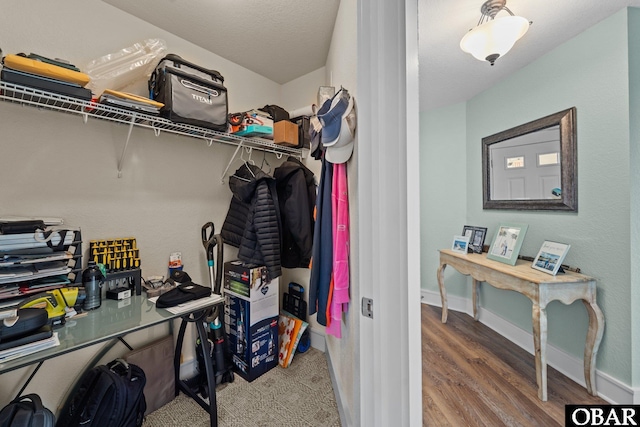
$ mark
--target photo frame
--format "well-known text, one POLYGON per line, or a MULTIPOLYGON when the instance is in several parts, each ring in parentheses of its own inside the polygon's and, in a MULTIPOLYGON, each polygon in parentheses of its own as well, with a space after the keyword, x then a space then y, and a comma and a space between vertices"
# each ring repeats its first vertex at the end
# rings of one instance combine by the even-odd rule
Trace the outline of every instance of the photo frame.
POLYGON ((567 254, 567 253, 571 246, 567 244, 549 241, 544 241, 544 242, 539 251, 532 264, 532 268, 536 269, 555 276, 560 271, 564 272, 561 266, 563 261, 567 254))
POLYGON ((486 258, 512 265, 515 265, 521 247, 528 227, 526 224, 502 223, 498 228, 495 234, 486 258))
POLYGON ((462 235, 465 236, 469 235, 470 239, 469 238, 468 252, 482 254, 487 231, 488 228, 465 225, 463 229, 462 235))
POLYGON ((470 236, 466 236, 462 235, 464 236, 454 236, 452 244, 451 250, 458 253, 467 254, 468 250, 469 240, 470 236))

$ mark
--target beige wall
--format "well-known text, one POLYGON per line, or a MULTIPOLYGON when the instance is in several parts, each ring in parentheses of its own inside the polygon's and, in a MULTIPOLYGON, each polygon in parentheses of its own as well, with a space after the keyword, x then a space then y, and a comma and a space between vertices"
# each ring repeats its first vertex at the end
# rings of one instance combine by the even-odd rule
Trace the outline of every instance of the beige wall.
MULTIPOLYGON (((333 367, 333 371, 344 410, 355 412, 360 407, 359 396, 357 392, 359 357, 358 347, 359 297, 357 230, 358 222, 357 197, 358 138, 356 134, 356 141, 353 155, 347 166, 350 219, 350 294, 351 300, 348 311, 343 316, 341 340, 327 334, 327 349, 333 367)), ((348 90, 356 101, 356 109, 358 100, 356 67, 357 49, 357 0, 343 1, 340 5, 326 67, 326 79, 328 84, 338 88, 342 86, 348 90)), ((351 424, 357 419, 358 413, 345 413, 346 421, 351 424)))
MULTIPOLYGON (((135 127, 123 164, 122 178, 117 177, 117 164, 127 137, 128 126, 92 119, 86 123, 78 116, 26 107, 0 102, 0 175, 4 184, 0 188, 0 215, 50 216, 63 218, 68 226, 81 227, 84 241, 112 237, 135 236, 140 249, 143 276, 166 274, 168 255, 174 251, 181 251, 186 270, 197 283, 208 283, 206 260, 200 237, 200 228, 206 221, 214 221, 219 232, 232 195, 226 183, 221 183, 221 174, 231 158, 235 147, 213 143, 210 147, 202 140, 162 133, 156 137, 152 131, 135 127)), ((312 78, 308 95, 299 89, 292 91, 97 0, 67 0, 63 2, 7 0, 3 3, 0 36, 4 53, 31 52, 53 57, 65 58, 79 66, 94 58, 116 51, 147 38, 163 38, 169 51, 206 67, 220 70, 229 91, 229 111, 240 111, 281 102, 284 92, 290 105, 301 105, 314 98, 318 83, 312 78)), ((47 407, 54 409, 81 369, 97 349, 93 347, 47 361, 26 391, 39 393, 47 407)), ((0 390, 0 404, 5 404, 15 395, 32 368, 27 368, 3 374, 0 390)), ((167 326, 136 333, 131 340, 134 347, 167 334, 167 326)), ((282 161, 267 153, 270 164, 275 168, 282 161)), ((146 80, 132 86, 144 95, 146 80)), ((106 359, 126 350, 118 345, 106 359)), ((228 247, 225 260, 236 255, 228 247)), ((186 360, 194 356, 185 351, 186 360)), ((237 160, 230 171, 240 166, 237 160)))

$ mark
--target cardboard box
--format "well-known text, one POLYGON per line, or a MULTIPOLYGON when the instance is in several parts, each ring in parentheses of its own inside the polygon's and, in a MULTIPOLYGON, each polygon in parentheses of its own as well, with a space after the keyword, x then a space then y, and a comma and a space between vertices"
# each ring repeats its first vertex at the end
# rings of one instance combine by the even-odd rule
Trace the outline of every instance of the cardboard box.
POLYGON ((281 120, 281 121, 274 123, 273 130, 273 143, 291 147, 298 147, 298 125, 289 121, 281 120))
POLYGON ((279 278, 266 283, 266 267, 262 266, 250 268, 245 266, 239 261, 231 261, 224 264, 225 312, 225 326, 233 363, 238 374, 248 381, 252 381, 271 369, 278 364, 278 327, 279 305, 279 278))

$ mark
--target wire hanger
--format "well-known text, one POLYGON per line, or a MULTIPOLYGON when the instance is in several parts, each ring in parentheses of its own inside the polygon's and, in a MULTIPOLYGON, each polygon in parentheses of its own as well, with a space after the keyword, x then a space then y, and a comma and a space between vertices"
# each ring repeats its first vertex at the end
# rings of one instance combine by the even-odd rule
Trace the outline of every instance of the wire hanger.
POLYGON ((255 174, 254 173, 249 166, 249 164, 255 166, 255 162, 251 159, 252 149, 252 147, 245 147, 245 149, 248 153, 248 158, 244 159, 244 149, 241 153, 240 158, 243 162, 244 161, 244 165, 254 178, 255 178, 255 174))
POLYGON ((268 171, 266 171, 267 174, 271 174, 271 166, 267 160, 266 159, 266 151, 263 151, 263 159, 260 168, 261 169, 264 171, 264 167, 265 165, 268 166, 268 171))

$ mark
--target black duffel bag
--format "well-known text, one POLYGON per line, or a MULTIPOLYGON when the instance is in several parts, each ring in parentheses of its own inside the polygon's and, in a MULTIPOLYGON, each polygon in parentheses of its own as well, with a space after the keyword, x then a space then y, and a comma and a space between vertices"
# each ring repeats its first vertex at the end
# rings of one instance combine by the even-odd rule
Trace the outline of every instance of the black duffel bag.
POLYGON ((224 78, 218 71, 207 69, 187 61, 174 54, 169 54, 162 59, 154 70, 148 82, 150 98, 165 104, 160 110, 160 115, 174 122, 194 125, 222 132, 227 132, 228 101, 227 90, 223 84, 224 78))

